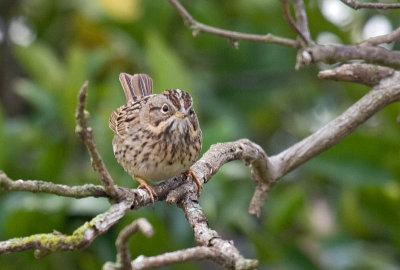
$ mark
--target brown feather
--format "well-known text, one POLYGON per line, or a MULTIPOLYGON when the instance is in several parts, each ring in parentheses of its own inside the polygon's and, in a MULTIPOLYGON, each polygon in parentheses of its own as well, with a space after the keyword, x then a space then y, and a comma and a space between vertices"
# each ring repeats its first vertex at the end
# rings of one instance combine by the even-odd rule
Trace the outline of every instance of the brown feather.
POLYGON ((119 78, 123 88, 125 95, 127 103, 128 104, 133 101, 134 102, 140 99, 145 96, 152 94, 153 90, 153 82, 150 76, 146 74, 138 74, 132 75, 125 73, 120 73, 119 78))

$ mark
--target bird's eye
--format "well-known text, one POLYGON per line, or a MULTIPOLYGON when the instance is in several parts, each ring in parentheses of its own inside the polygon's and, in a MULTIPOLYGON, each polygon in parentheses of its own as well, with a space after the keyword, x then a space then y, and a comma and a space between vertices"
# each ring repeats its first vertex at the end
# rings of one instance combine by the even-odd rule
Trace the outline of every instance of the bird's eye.
POLYGON ((165 104, 161 107, 161 111, 164 113, 167 113, 169 110, 169 106, 166 104, 165 104))
POLYGON ((194 110, 192 109, 191 108, 189 112, 190 116, 193 116, 194 114, 194 110))

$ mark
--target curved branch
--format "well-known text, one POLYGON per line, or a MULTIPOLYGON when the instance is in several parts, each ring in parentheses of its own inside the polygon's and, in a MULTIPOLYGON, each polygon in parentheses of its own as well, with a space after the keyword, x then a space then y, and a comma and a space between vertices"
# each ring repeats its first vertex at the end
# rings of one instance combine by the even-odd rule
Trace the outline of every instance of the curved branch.
POLYGON ((91 157, 93 169, 98 173, 101 179, 101 182, 104 187, 105 191, 109 196, 111 198, 118 200, 119 195, 115 186, 114 182, 105 165, 97 149, 93 136, 92 128, 88 125, 88 121, 89 113, 85 110, 87 94, 88 82, 87 80, 82 86, 79 92, 78 97, 78 104, 75 115, 76 121, 76 132, 80 138, 87 148, 91 157))
MULTIPOLYGON (((249 207, 249 213, 259 216, 261 211, 261 207, 265 201, 268 190, 272 187, 274 180, 271 176, 274 174, 267 155, 261 147, 247 139, 243 139, 233 142, 219 143, 212 145, 210 148, 191 168, 201 183, 207 183, 216 172, 226 163, 235 160, 242 160, 245 164, 250 166, 252 174, 252 178, 255 182, 256 185, 252 200, 249 207)), ((188 193, 197 193, 197 186, 192 181, 189 182, 171 191, 165 199, 169 204, 180 200, 188 193)))
POLYGON ((392 103, 400 100, 400 72, 395 71, 394 75, 383 80, 369 92, 338 117, 311 135, 282 152, 269 158, 272 165, 274 174, 273 179, 278 179, 320 153, 336 144, 382 108, 392 103))
POLYGON ((127 211, 130 210, 132 202, 126 200, 114 205, 106 212, 98 215, 74 231, 72 235, 66 235, 55 232, 47 234, 37 234, 25 237, 15 238, 0 242, 0 254, 35 249, 35 257, 40 258, 52 252, 59 251, 69 251, 83 248, 89 245, 95 238, 104 233, 124 216, 127 211))
POLYGON ((210 26, 199 22, 193 18, 191 14, 182 6, 178 0, 169 0, 172 6, 176 9, 179 14, 184 20, 186 25, 191 29, 194 36, 196 36, 202 32, 222 36, 229 39, 231 41, 243 40, 247 40, 259 42, 272 43, 278 44, 295 48, 298 48, 299 46, 298 42, 294 40, 273 35, 269 33, 264 35, 251 34, 232 31, 227 30, 210 26))
POLYGON ((151 237, 154 233, 154 230, 150 223, 144 218, 139 218, 131 223, 131 224, 125 227, 119 234, 116 241, 117 253, 117 265, 121 265, 121 269, 127 270, 131 269, 130 254, 128 245, 128 241, 131 236, 139 230, 147 237, 151 237))
POLYGON ((41 192, 53 194, 66 197, 80 198, 91 197, 108 197, 102 186, 98 186, 90 184, 86 184, 82 186, 75 186, 71 187, 66 185, 55 184, 51 182, 47 182, 38 180, 18 180, 14 181, 7 176, 4 172, 0 170, 0 188, 9 191, 24 191, 36 193, 41 192))

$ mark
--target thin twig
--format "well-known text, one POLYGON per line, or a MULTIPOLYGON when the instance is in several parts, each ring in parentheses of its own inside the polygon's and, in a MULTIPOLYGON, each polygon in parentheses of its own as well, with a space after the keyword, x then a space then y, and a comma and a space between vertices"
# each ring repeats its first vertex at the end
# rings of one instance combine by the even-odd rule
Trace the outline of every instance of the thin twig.
POLYGON ((105 191, 109 196, 111 198, 117 200, 119 195, 115 186, 114 182, 105 165, 97 149, 93 136, 92 128, 88 125, 88 121, 89 113, 85 110, 88 84, 87 80, 82 86, 79 92, 78 99, 78 104, 76 110, 75 116, 76 120, 76 132, 80 138, 87 148, 91 157, 93 169, 98 173, 101 179, 101 182, 104 187, 105 191))
POLYGON ((24 191, 36 193, 41 192, 53 194, 66 197, 80 198, 91 197, 107 197, 103 187, 90 184, 86 184, 82 186, 73 186, 71 187, 66 185, 56 184, 51 182, 47 182, 38 180, 13 180, 8 177, 5 173, 0 170, 0 188, 9 191, 24 191))
POLYGON ((358 44, 364 46, 370 45, 368 46, 376 46, 380 44, 386 43, 390 43, 400 39, 400 27, 397 28, 397 29, 390 33, 385 35, 375 36, 377 37, 372 37, 362 42, 358 44))
POLYGON ((128 241, 131 236, 139 230, 147 237, 151 237, 154 233, 154 230, 150 223, 144 218, 139 218, 131 223, 131 224, 125 227, 119 234, 116 241, 117 255, 117 259, 116 261, 118 265, 121 265, 121 269, 128 270, 132 268, 131 266, 130 251, 129 253, 128 241))
POLYGON ((339 0, 348 6, 356 10, 363 8, 374 9, 396 9, 400 8, 400 3, 383 3, 365 2, 361 2, 353 0, 339 0))
MULTIPOLYGON (((210 259, 215 255, 212 249, 208 247, 199 246, 197 247, 189 248, 172 252, 167 252, 162 254, 149 257, 140 256, 131 262, 129 269, 133 269, 138 270, 166 266, 175 263, 179 263, 187 261, 194 261, 199 260, 210 259)), ((108 262, 103 266, 103 270, 121 270, 121 264, 108 262)))
MULTIPOLYGON (((309 40, 310 41, 299 28, 296 23, 293 19, 290 13, 290 9, 288 4, 286 0, 281 0, 282 5, 283 9, 284 16, 289 25, 298 35, 301 39, 306 45, 309 44, 309 40)), ((307 31, 306 33, 308 33, 307 31)))
POLYGON ((164 266, 175 263, 179 263, 187 261, 195 261, 207 259, 211 259, 214 255, 213 251, 207 247, 201 247, 197 247, 189 248, 172 252, 168 252, 155 256, 149 257, 139 256, 136 260, 132 261, 132 269, 138 270, 143 269, 159 267, 164 266))
POLYGON ((302 0, 292 0, 293 5, 296 17, 296 24, 299 30, 302 34, 306 43, 307 46, 311 43, 311 37, 309 28, 308 23, 307 14, 305 8, 304 1, 302 0))
POLYGON ((196 36, 202 32, 225 37, 235 44, 235 41, 240 40, 247 40, 259 42, 272 43, 298 48, 299 46, 298 42, 294 40, 273 35, 269 33, 264 35, 252 34, 231 31, 211 26, 201 23, 194 19, 192 15, 184 8, 178 0, 168 0, 171 4, 177 11, 180 16, 184 19, 185 23, 188 27, 192 29, 193 36, 196 36))

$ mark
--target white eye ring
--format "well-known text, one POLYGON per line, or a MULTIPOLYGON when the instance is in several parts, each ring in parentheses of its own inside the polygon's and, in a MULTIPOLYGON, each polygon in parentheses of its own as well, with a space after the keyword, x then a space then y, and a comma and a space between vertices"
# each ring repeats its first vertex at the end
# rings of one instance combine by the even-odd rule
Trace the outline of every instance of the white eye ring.
POLYGON ((161 108, 161 112, 166 113, 169 111, 169 106, 166 104, 164 104, 161 108))

